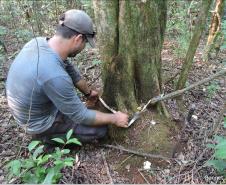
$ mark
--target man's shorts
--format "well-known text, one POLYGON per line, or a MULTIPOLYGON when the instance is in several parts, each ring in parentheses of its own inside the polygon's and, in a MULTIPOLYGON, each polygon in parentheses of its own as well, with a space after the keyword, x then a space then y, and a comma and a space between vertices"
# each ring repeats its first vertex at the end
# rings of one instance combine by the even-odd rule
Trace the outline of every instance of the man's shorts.
POLYGON ((40 134, 38 134, 32 135, 32 139, 35 140, 40 140, 45 143, 50 144, 54 144, 55 141, 50 140, 57 137, 60 138, 64 138, 66 137, 66 133, 71 129, 73 129, 73 136, 83 143, 93 142, 93 141, 101 139, 105 137, 107 133, 107 125, 101 126, 92 126, 77 124, 75 123, 70 119, 66 116, 59 112, 58 113, 55 120, 53 124, 49 129, 44 132, 40 134))

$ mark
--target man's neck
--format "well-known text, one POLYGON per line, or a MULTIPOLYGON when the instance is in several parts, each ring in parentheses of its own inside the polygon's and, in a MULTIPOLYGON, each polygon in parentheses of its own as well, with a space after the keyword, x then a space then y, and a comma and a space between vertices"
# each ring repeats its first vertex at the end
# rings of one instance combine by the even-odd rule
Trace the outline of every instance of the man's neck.
POLYGON ((48 44, 51 49, 52 49, 57 53, 58 53, 62 60, 65 61, 67 58, 68 54, 66 48, 67 50, 66 43, 66 42, 62 37, 55 35, 53 37, 48 40, 48 44))

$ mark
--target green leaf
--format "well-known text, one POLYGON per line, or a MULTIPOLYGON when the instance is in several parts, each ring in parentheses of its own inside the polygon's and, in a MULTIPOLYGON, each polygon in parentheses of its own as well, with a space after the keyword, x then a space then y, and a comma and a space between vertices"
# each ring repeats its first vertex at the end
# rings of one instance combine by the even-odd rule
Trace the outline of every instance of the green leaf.
POLYGON ((37 165, 39 166, 40 165, 46 163, 49 159, 50 158, 53 156, 49 154, 48 155, 44 155, 42 158, 42 160, 38 161, 37 165))
POLYGON ((73 130, 71 128, 67 133, 66 138, 68 141, 73 133, 73 130))
POLYGON ((21 166, 21 161, 17 160, 14 160, 8 163, 10 164, 6 165, 11 168, 10 169, 11 173, 17 176, 20 174, 21 167, 22 165, 21 166))
POLYGON ((65 164, 63 165, 73 167, 73 162, 71 161, 67 161, 63 163, 65 164))
POLYGON ((226 159, 226 148, 220 148, 222 149, 217 149, 219 150, 215 151, 214 156, 218 159, 226 159))
POLYGON ((68 149, 65 149, 61 150, 62 155, 63 154, 67 154, 70 153, 70 150, 68 149))
POLYGON ((46 168, 45 168, 41 166, 37 166, 35 169, 35 176, 39 179, 39 183, 42 182, 42 181, 45 177, 47 173, 46 170, 47 172, 46 168))
POLYGON ((221 149, 221 148, 226 150, 226 139, 223 140, 216 145, 216 149, 221 149))
POLYGON ((206 161, 208 162, 204 165, 207 166, 213 166, 216 170, 217 168, 217 171, 221 172, 226 169, 226 162, 223 160, 209 160, 211 161, 206 161))
POLYGON ((209 148, 215 149, 214 148, 217 146, 213 144, 208 144, 206 146, 209 148))
POLYGON ((55 163, 53 164, 58 165, 63 165, 63 161, 62 160, 58 160, 53 162, 55 163))
POLYGON ((69 158, 65 158, 64 161, 65 166, 71 166, 72 167, 75 159, 71 157, 67 157, 69 158))
POLYGON ((29 144, 28 149, 30 153, 40 142, 41 141, 39 141, 33 141, 29 144))
POLYGON ((215 142, 216 140, 218 144, 220 142, 223 140, 224 140, 224 138, 220 136, 216 135, 214 137, 215 142))
POLYGON ((43 151, 44 145, 42 145, 37 148, 35 150, 32 156, 34 161, 35 159, 36 161, 36 159, 42 152, 43 154, 43 151))
POLYGON ((28 159, 24 161, 23 168, 29 169, 30 168, 34 167, 35 165, 34 161, 32 159, 28 159))
POLYGON ((43 182, 41 183, 44 184, 52 184, 53 178, 55 174, 55 172, 54 168, 51 168, 47 175, 46 176, 43 182))
POLYGON ((63 160, 65 161, 74 161, 75 159, 71 157, 68 157, 63 160))
POLYGON ((39 182, 38 176, 37 178, 33 173, 32 174, 29 170, 28 172, 24 174, 22 178, 23 182, 23 183, 28 184, 38 184, 39 182))
POLYGON ((58 143, 65 144, 64 140, 60 138, 53 138, 52 140, 57 142, 58 143))
POLYGON ((67 144, 73 144, 71 143, 76 144, 81 146, 83 144, 76 138, 71 138, 73 139, 69 139, 66 143, 67 144))

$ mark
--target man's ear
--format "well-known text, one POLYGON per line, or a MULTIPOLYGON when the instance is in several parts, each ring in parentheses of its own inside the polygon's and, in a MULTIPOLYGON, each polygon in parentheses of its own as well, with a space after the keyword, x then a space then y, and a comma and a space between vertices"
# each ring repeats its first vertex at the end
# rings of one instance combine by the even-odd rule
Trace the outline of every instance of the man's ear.
POLYGON ((83 40, 83 38, 82 34, 78 34, 78 35, 73 36, 74 41, 77 42, 81 40, 82 38, 83 40))

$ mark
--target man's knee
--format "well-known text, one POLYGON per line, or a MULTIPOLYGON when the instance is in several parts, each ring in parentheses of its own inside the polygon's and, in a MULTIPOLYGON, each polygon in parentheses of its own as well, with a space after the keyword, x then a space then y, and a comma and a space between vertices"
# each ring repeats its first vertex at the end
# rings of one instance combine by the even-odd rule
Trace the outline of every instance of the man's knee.
POLYGON ((107 135, 108 127, 107 126, 103 126, 99 128, 97 127, 99 129, 96 130, 96 134, 98 138, 102 138, 106 136, 107 135))
POLYGON ((76 128, 74 134, 75 132, 75 137, 76 137, 82 142, 92 142, 93 140, 98 139, 104 138, 107 134, 108 128, 107 126, 95 127, 88 126, 82 125, 78 125, 76 128))

